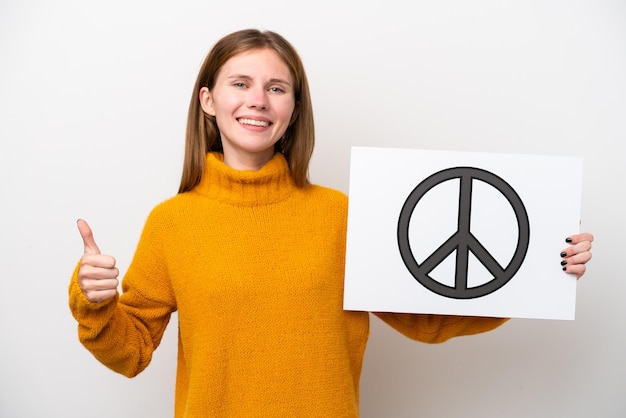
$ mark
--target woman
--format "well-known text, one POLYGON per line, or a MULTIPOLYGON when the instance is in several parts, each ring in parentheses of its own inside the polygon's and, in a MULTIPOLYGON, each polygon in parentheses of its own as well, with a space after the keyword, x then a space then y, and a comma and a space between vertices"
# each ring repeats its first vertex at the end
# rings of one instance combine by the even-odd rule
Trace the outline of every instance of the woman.
MULTIPOLYGON (((148 365, 173 311, 179 311, 179 346, 175 408, 175 417, 288 417, 358 417, 360 371, 369 331, 369 313, 342 310, 347 208, 347 197, 341 192, 308 183, 307 174, 314 143, 313 115, 306 76, 300 58, 292 46, 277 33, 246 30, 227 35, 213 47, 202 66, 193 92, 189 112, 184 169, 179 194, 157 206, 149 216, 133 260, 122 283, 123 295, 117 294, 118 274, 113 257, 101 255, 88 225, 82 220, 77 223, 85 244, 85 253, 76 269, 70 287, 70 307, 79 324, 80 341, 105 365, 127 376, 135 376, 148 365)), ((485 332, 502 324, 507 319, 432 315, 379 313, 379 317, 404 334, 417 340, 436 344, 454 336, 485 332)), ((566 270, 580 277, 584 273, 593 237, 589 234, 571 235, 572 244, 563 254, 566 270)))

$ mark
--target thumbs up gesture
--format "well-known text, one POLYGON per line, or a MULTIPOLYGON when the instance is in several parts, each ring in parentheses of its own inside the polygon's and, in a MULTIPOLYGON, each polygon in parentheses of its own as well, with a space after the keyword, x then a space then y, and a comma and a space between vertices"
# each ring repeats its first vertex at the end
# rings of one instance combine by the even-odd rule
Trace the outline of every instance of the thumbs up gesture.
POLYGON ((78 283, 85 297, 92 302, 100 302, 111 298, 115 296, 117 292, 119 271, 115 266, 117 261, 112 256, 106 255, 102 255, 98 247, 95 242, 92 231, 86 221, 82 220, 78 220, 77 225, 84 244, 84 252, 79 269, 78 276, 78 283))

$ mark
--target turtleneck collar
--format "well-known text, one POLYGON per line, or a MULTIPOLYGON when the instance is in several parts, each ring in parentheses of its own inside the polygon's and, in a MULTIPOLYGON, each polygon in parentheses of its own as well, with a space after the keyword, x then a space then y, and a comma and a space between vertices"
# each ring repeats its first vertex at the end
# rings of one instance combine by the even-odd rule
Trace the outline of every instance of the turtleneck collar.
POLYGON ((207 154, 205 169, 200 183, 194 188, 193 192, 215 199, 222 202, 240 206, 250 206, 270 204, 285 200, 296 188, 290 173, 287 161, 282 154, 276 153, 270 161, 258 171, 246 170, 237 170, 228 166, 223 162, 224 158, 223 153, 211 152, 207 154))

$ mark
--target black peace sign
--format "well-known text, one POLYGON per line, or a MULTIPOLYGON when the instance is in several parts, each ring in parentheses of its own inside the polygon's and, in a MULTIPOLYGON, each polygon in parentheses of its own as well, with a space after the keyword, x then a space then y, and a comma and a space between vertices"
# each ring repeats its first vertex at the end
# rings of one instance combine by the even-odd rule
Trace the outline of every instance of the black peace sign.
POLYGON ((493 173, 475 167, 456 167, 440 171, 430 176, 420 183, 409 195, 404 204, 400 213, 397 232, 400 253, 406 267, 417 281, 433 292, 446 297, 460 299, 477 298, 491 293, 502 287, 517 273, 527 253, 530 235, 530 226, 527 212, 521 198, 508 183, 493 173), (518 239, 516 249, 512 258, 506 267, 502 267, 470 231, 472 183, 476 179, 489 184, 503 194, 513 208, 518 224, 518 239), (413 212, 420 199, 432 188, 445 181, 460 178, 458 221, 457 231, 420 264, 414 259, 409 240, 409 223, 413 212), (445 285, 431 278, 428 274, 454 251, 456 252, 455 287, 445 285), (494 279, 479 286, 468 287, 468 264, 470 251, 474 254, 487 270, 493 275, 494 279))

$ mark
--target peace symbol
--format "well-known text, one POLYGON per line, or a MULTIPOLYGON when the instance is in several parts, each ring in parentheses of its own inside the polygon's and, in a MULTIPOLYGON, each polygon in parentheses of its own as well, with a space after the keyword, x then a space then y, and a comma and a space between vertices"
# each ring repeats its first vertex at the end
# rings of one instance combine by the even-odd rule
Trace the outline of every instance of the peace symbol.
POLYGON ((417 281, 433 292, 446 297, 460 299, 478 298, 494 292, 503 286, 517 273, 527 253, 530 235, 530 226, 527 212, 520 197, 508 183, 493 173, 475 167, 454 167, 437 172, 424 180, 410 193, 403 206, 400 213, 397 232, 400 254, 406 267, 417 281), (458 221, 458 230, 420 264, 414 259, 409 240, 409 225, 411 216, 420 199, 432 188, 445 181, 460 178, 458 221), (518 238, 515 252, 506 267, 502 267, 470 231, 470 226, 472 195, 472 184, 474 180, 480 180, 494 187, 507 199, 515 214, 518 228, 518 238), (456 251, 456 262, 454 287, 443 284, 431 278, 429 274, 454 251, 456 251), (492 275, 494 279, 478 286, 468 288, 468 267, 470 250, 492 275))

